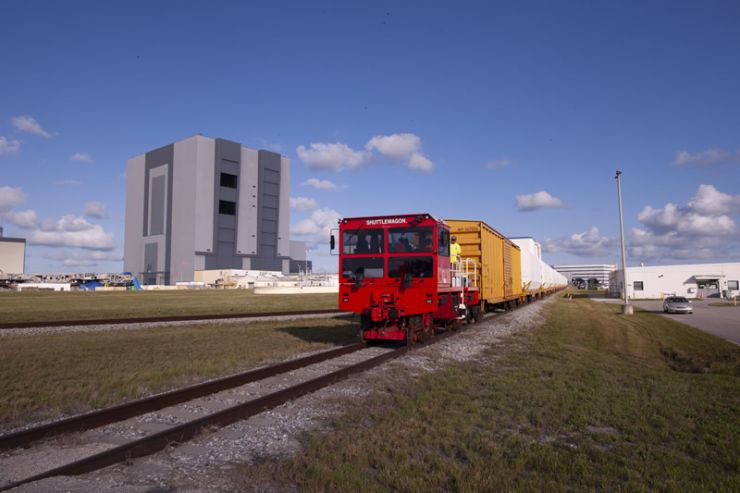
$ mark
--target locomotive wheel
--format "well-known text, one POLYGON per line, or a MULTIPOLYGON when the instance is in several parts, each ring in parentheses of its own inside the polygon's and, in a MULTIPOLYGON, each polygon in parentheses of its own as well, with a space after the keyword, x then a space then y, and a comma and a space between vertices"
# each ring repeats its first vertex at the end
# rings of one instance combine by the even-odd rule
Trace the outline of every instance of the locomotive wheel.
POLYGON ((433 319, 431 315, 428 314, 423 316, 422 321, 423 329, 422 329, 424 340, 427 340, 431 338, 435 335, 434 328, 434 324, 433 319))
POLYGON ((477 324, 482 318, 482 316, 481 307, 477 305, 472 307, 472 316, 474 320, 477 324))
POLYGON ((414 342, 414 333, 413 329, 411 325, 408 325, 406 331, 406 345, 408 346, 412 346, 414 342))
POLYGON ((407 345, 411 345, 415 342, 423 342, 423 329, 424 331, 423 322, 423 318, 420 314, 419 316, 415 316, 409 317, 407 325, 407 345))
POLYGON ((366 315, 362 315, 360 319, 360 330, 359 328, 360 341, 367 346, 371 342, 366 339, 364 335, 365 331, 370 329, 373 327, 373 323, 370 317, 366 315))
POLYGON ((422 330, 416 333, 416 342, 423 344, 425 341, 426 343, 426 335, 424 331, 425 330, 422 330))

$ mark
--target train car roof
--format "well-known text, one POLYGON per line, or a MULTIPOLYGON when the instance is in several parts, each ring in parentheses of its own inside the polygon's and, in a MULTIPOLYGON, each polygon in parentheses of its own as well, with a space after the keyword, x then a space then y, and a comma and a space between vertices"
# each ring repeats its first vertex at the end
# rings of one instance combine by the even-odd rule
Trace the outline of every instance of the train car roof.
MULTIPOLYGON (((471 223, 482 224, 486 227, 491 230, 496 234, 500 236, 510 242, 511 242, 512 238, 510 238, 499 231, 492 227, 484 221, 481 220, 463 219, 446 218, 442 220, 445 221, 466 222, 471 223)), ((518 244, 517 247, 518 249, 518 244)))

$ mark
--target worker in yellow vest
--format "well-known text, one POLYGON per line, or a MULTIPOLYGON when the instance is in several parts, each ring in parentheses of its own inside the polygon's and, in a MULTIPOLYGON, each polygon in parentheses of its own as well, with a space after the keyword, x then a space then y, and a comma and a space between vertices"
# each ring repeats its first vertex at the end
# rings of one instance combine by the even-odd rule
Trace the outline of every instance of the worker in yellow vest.
POLYGON ((460 260, 461 250, 460 245, 456 241, 456 236, 451 236, 450 253, 450 261, 453 266, 460 260))

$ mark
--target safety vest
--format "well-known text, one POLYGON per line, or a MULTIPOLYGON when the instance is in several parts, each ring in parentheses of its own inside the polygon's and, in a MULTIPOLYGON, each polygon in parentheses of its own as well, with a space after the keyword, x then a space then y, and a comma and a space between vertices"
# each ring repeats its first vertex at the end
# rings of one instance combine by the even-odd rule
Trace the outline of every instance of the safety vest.
POLYGON ((461 254, 461 248, 459 244, 457 243, 451 243, 450 246, 450 262, 454 264, 455 263, 457 262, 458 258, 461 254))

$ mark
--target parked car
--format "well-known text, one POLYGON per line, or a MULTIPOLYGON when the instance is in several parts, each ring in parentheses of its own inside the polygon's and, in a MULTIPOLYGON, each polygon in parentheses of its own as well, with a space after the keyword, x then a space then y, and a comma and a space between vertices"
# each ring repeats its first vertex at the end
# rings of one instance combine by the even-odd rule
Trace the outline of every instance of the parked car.
POLYGON ((667 313, 684 313, 693 314, 693 308, 690 301, 684 297, 676 296, 672 296, 665 299, 663 305, 663 311, 667 313))

